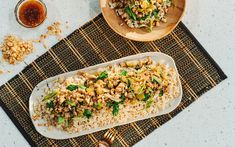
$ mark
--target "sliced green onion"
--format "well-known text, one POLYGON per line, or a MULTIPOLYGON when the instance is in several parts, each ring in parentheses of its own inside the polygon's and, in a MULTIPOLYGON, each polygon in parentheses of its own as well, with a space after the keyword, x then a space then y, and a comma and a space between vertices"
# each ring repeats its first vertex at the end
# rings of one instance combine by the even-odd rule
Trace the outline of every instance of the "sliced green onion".
POLYGON ((148 100, 146 104, 146 108, 150 108, 150 107, 154 101, 151 99, 152 100, 148 100))
POLYGON ((153 83, 160 84, 161 82, 159 78, 155 76, 153 76, 151 80, 152 80, 153 83))
POLYGON ((121 101, 118 103, 123 104, 126 98, 124 94, 122 92, 120 99, 121 97, 121 101))
POLYGON ((155 11, 154 9, 152 13, 155 18, 155 19, 159 19, 158 12, 159 14, 159 10, 155 9, 155 11))
POLYGON ((44 97, 43 101, 48 100, 54 99, 58 94, 58 92, 54 92, 56 91, 52 92, 48 94, 44 97))
POLYGON ((78 88, 83 89, 85 90, 87 87, 83 85, 79 85, 81 86, 78 86, 78 88))

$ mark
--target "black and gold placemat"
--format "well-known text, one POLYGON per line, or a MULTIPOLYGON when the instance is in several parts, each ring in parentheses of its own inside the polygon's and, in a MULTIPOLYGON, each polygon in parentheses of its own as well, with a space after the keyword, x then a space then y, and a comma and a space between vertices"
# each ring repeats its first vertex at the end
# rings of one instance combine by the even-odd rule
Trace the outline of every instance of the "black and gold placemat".
POLYGON ((173 57, 177 65, 180 74, 180 78, 182 82, 184 95, 181 104, 171 113, 161 116, 109 129, 118 133, 113 146, 132 146, 157 128, 171 119, 197 99, 203 94, 215 86, 227 77, 223 72, 209 55, 182 23, 170 34, 162 39, 152 42, 145 43, 128 40, 118 35, 112 31, 105 21, 101 14, 92 20, 55 45, 50 50, 24 69, 24 70, 0 88, 0 103, 2 107, 17 127, 32 146, 47 146, 51 145, 60 146, 96 146, 97 141, 101 139, 106 130, 99 132, 79 137, 73 139, 59 140, 48 139, 40 135, 34 128, 29 116, 28 103, 30 95, 34 87, 41 81, 49 77, 66 72, 75 70, 126 56, 150 51, 163 52, 173 57))

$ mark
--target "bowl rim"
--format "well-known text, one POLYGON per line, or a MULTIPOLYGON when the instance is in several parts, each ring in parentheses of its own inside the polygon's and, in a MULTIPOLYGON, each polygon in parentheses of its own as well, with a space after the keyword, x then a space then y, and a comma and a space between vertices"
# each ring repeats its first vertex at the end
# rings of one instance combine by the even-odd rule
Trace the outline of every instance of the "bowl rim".
POLYGON ((22 5, 30 0, 19 0, 16 5, 14 9, 14 12, 15 18, 18 23, 19 24, 24 27, 27 28, 35 28, 39 26, 44 23, 47 17, 47 12, 48 14, 47 9, 47 7, 44 1, 42 0, 34 0, 37 1, 43 6, 45 15, 45 19, 40 23, 34 26, 30 26, 25 24, 20 20, 19 16, 19 12, 21 5, 22 5))
MULTIPOLYGON (((178 20, 170 30, 169 28, 169 31, 163 35, 162 35, 159 37, 153 38, 155 39, 144 38, 140 40, 141 39, 139 39, 128 37, 124 35, 120 32, 118 31, 120 30, 116 29, 111 25, 106 16, 104 13, 104 12, 102 8, 101 1, 103 1, 103 0, 99 0, 99 5, 101 10, 101 14, 102 13, 105 20, 108 24, 111 29, 118 34, 123 37, 134 41, 144 42, 148 42, 158 40, 170 34, 178 25, 181 21, 185 13, 186 7, 186 3, 187 5, 186 1, 188 0, 182 0, 184 1, 184 5, 182 13, 178 20)), ((108 0, 105 0, 106 1, 108 0)))

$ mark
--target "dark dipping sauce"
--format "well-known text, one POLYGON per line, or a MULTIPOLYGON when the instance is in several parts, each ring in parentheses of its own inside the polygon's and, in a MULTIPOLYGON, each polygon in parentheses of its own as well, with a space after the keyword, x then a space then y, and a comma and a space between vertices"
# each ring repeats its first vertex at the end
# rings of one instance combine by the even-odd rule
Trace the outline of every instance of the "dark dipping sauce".
POLYGON ((29 0, 25 2, 20 6, 18 16, 19 14, 19 19, 22 23, 24 25, 27 27, 35 27, 39 25, 45 20, 46 16, 46 10, 45 5, 40 2, 41 1, 33 0, 29 0))

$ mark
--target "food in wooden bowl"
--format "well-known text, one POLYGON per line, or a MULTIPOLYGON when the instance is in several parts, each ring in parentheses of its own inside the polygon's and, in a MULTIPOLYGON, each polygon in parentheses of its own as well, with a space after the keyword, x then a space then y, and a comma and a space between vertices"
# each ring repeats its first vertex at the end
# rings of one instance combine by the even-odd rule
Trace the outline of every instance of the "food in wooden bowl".
POLYGON ((131 56, 74 72, 67 73, 48 79, 37 86, 30 97, 30 112, 36 129, 44 136, 56 139, 62 139, 74 137, 86 134, 135 121, 145 119, 170 112, 177 107, 181 100, 182 96, 182 89, 179 78, 178 73, 173 60, 169 56, 159 53, 146 53, 142 54, 131 56), (55 129, 47 131, 47 127, 55 129))
POLYGON ((105 19, 111 28, 117 33, 126 38, 138 41, 151 41, 162 38, 171 32, 177 25, 180 21, 185 9, 185 0, 126 0, 100 0, 100 4, 103 15, 105 19))

